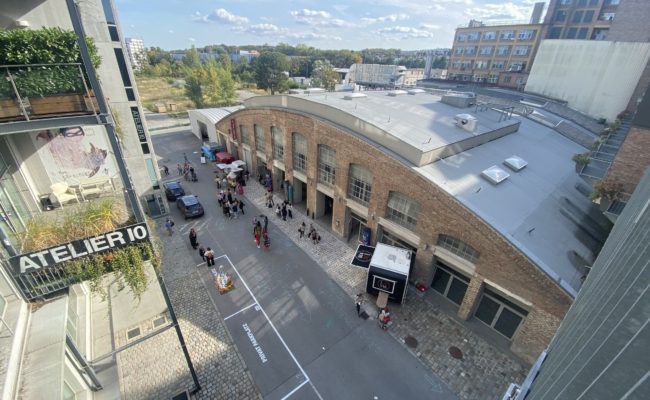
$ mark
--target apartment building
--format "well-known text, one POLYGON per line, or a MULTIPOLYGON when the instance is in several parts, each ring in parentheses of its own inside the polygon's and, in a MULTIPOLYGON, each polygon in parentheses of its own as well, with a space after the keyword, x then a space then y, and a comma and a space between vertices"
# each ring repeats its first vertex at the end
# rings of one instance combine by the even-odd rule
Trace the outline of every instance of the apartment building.
POLYGON ((133 70, 140 71, 145 65, 146 67, 147 59, 146 51, 143 39, 133 38, 125 38, 125 44, 133 70))
POLYGON ((177 360, 192 368, 179 346, 180 332, 175 336, 172 309, 154 270, 151 237, 145 214, 156 217, 166 212, 166 203, 160 195, 160 176, 113 2, 109 0, 48 0, 36 1, 8 0, 0 8, 1 45, 0 61, 0 234, 2 241, 0 276, 0 391, 2 399, 41 399, 170 398, 193 387, 191 376, 171 375, 156 367, 177 360), (138 293, 117 274, 101 272, 117 270, 117 251, 134 255, 125 265, 138 267, 142 291, 138 293), (32 61, 18 63, 13 55, 17 44, 35 50, 21 55, 32 61), (152 359, 142 359, 141 342, 159 349, 152 359), (99 210, 112 215, 110 224, 96 224, 99 210), (38 59, 44 54, 57 58, 70 57, 66 62, 38 59), (91 265, 103 265, 90 284, 91 265))
POLYGON ((541 39, 542 24, 536 23, 488 23, 472 20, 467 26, 457 28, 453 44, 450 61, 448 67, 448 79, 457 81, 485 83, 520 89, 524 87, 528 74, 541 39))
POLYGON ((545 39, 577 39, 600 40, 607 40, 609 32, 616 20, 616 17, 619 6, 627 0, 551 0, 544 21, 546 29, 545 39))

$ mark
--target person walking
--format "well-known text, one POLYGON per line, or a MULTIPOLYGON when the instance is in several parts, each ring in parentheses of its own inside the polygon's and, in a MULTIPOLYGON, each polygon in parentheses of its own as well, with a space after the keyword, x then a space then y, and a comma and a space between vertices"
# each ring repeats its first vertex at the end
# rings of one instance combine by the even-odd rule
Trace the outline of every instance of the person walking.
POLYGON ((231 216, 235 219, 239 218, 238 217, 238 211, 237 200, 235 199, 231 204, 231 216))
POLYGON ((288 216, 291 220, 293 218, 292 211, 292 204, 289 202, 288 202, 286 207, 288 215, 288 216))
POLYGON ((265 229, 262 234, 263 238, 263 243, 266 250, 268 250, 270 247, 270 238, 267 231, 265 229))
POLYGON ((265 215, 263 216, 264 220, 264 230, 268 230, 268 217, 265 215))
POLYGON ((169 168, 165 165, 163 165, 163 171, 165 176, 168 176, 169 174, 169 168))
POLYGON ((230 212, 230 207, 227 201, 224 201, 223 204, 222 208, 224 216, 224 217, 229 218, 231 217, 230 212))
POLYGON ((198 246, 197 235, 197 234, 194 228, 191 228, 189 234, 189 238, 191 246, 196 250, 198 246))
POLYGON ((299 237, 301 240, 304 237, 306 226, 304 222, 304 220, 301 224, 301 225, 298 230, 300 236, 299 237))
POLYGON ((233 202, 233 198, 230 188, 228 188, 227 191, 226 197, 229 203, 231 203, 233 202))
POLYGON ((282 220, 285 221, 286 221, 287 215, 287 209, 286 204, 287 203, 283 204, 281 211, 282 220))
POLYGON ((281 218, 281 207, 279 203, 276 207, 275 212, 276 216, 279 218, 281 218))
POLYGON ((177 165, 178 176, 179 174, 179 176, 183 175, 183 168, 179 162, 177 165))
POLYGON ((169 218, 167 218, 165 223, 165 227, 167 231, 169 236, 171 236, 173 232, 173 230, 174 222, 169 218))
POLYGON ((207 261, 206 260, 205 254, 206 252, 205 248, 202 246, 200 246, 198 250, 199 254, 199 255, 202 259, 203 262, 207 261))
POLYGON ((239 203, 239 210, 240 210, 242 215, 245 215, 244 209, 245 203, 240 198, 239 203))
POLYGON ((263 229, 262 231, 262 227, 259 221, 258 221, 253 231, 255 241, 258 249, 259 247, 260 249, 260 243, 262 235, 263 229))
POLYGON ((204 254, 206 258, 207 262, 207 266, 213 266, 215 265, 214 261, 214 257, 215 255, 213 250, 209 247, 207 247, 205 254, 204 254))
POLYGON ((362 293, 358 293, 355 300, 357 314, 359 318, 361 315, 361 307, 363 303, 363 295, 362 293))

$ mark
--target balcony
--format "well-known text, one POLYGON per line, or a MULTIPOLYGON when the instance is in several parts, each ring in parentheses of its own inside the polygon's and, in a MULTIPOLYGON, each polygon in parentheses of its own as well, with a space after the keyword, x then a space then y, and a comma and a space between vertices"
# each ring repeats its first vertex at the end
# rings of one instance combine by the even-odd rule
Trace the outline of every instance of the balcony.
POLYGON ((82 116, 94 116, 100 113, 94 93, 90 89, 82 64, 76 63, 60 63, 56 64, 4 65, 0 66, 0 72, 2 76, 0 80, 0 123, 21 122, 46 119, 82 116))

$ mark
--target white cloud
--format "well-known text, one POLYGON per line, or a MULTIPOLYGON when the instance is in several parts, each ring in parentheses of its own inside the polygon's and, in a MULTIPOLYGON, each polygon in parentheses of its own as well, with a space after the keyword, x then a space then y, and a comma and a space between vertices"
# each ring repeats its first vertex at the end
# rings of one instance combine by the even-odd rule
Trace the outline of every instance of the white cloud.
POLYGON ((405 38, 430 38, 434 35, 429 31, 411 27, 398 26, 389 27, 380 29, 375 32, 383 36, 405 38))
POLYGON ((252 25, 245 30, 245 31, 251 34, 259 36, 266 36, 283 35, 287 33, 287 28, 281 28, 273 24, 265 23, 261 24, 252 25))
POLYGON ((195 38, 191 37, 190 37, 187 39, 191 42, 195 42, 197 40, 195 38))
POLYGON ((465 10, 465 15, 469 18, 481 20, 481 19, 502 20, 527 20, 530 16, 532 10, 532 6, 523 6, 508 2, 509 3, 497 4, 488 4, 478 7, 469 8, 465 10))
POLYGON ((299 32, 297 33, 291 33, 286 36, 293 39, 308 41, 313 40, 322 40, 341 41, 342 39, 341 37, 324 34, 313 32, 299 32))
POLYGON ((368 24, 380 23, 385 22, 396 22, 402 20, 406 20, 410 19, 410 15, 403 13, 393 14, 374 18, 368 17, 361 18, 362 21, 368 24))
POLYGON ((249 19, 246 17, 240 16, 233 14, 222 8, 214 10, 213 12, 204 15, 198 11, 194 14, 193 20, 199 22, 204 22, 209 23, 213 22, 220 23, 236 25, 244 24, 249 22, 249 19))
POLYGON ((422 23, 424 24, 420 24, 420 28, 422 29, 429 30, 437 30, 441 29, 441 25, 422 23))
POLYGON ((171 34, 174 34, 174 31, 172 30, 167 31, 171 34))
POLYGON ((346 21, 337 18, 333 18, 329 12, 325 11, 302 9, 303 10, 291 11, 290 14, 296 22, 307 25, 317 27, 346 27, 351 25, 346 21))

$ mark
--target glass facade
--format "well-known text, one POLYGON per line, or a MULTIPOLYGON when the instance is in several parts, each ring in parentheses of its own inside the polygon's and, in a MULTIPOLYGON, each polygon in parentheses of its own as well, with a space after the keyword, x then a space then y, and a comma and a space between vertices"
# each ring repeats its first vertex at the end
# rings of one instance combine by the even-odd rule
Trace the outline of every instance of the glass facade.
POLYGON ((365 168, 359 165, 352 164, 349 171, 348 196, 352 199, 362 204, 367 206, 370 200, 372 185, 372 174, 365 168))
POLYGON ((283 161, 284 157, 284 137, 282 132, 279 128, 275 127, 271 127, 272 142, 272 146, 273 158, 279 161, 283 161))
POLYGON ((306 172, 307 166, 307 160, 308 144, 306 138, 302 135, 296 132, 294 132, 292 136, 293 138, 293 168, 298 171, 306 172))
POLYGON ((318 181, 329 186, 335 186, 336 164, 336 151, 330 147, 326 145, 318 145, 318 181))
POLYGON ((398 192, 390 192, 386 212, 386 218, 398 224, 411 230, 415 230, 417 224, 417 220, 419 207, 416 201, 405 195, 398 192))
POLYGON ((256 150, 257 150, 263 153, 266 151, 264 132, 263 128, 258 125, 254 125, 255 136, 255 140, 256 144, 255 143, 256 150))
POLYGON ((462 258, 463 258, 475 264, 481 254, 477 251, 467 244, 453 237, 444 234, 440 234, 437 241, 437 245, 448 250, 462 258))

